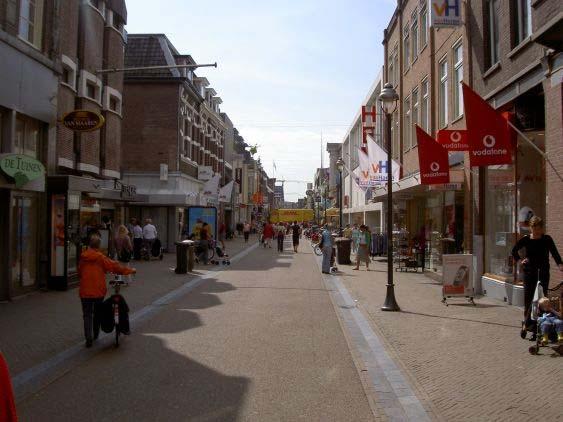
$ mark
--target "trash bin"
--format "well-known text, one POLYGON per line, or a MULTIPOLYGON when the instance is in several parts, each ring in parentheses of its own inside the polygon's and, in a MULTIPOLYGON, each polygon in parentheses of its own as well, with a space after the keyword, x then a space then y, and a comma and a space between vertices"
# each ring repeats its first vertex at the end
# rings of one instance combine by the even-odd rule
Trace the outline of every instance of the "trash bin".
MULTIPOLYGON (((188 271, 188 254, 190 247, 195 242, 188 240, 180 241, 175 242, 176 248, 176 255, 177 261, 175 271, 178 274, 186 274, 188 271)), ((193 263, 192 266, 193 269, 193 263)))
POLYGON ((350 265, 351 263, 350 257, 351 249, 351 239, 343 237, 338 237, 340 238, 336 238, 337 254, 337 263, 340 265, 350 265))

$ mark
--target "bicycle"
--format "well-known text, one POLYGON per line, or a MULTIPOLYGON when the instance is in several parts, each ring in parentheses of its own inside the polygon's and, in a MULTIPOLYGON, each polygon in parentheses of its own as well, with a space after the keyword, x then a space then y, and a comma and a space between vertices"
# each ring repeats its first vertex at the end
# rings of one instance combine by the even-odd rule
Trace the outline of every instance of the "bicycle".
POLYGON ((125 307, 125 309, 128 313, 128 308, 124 298, 120 293, 121 286, 127 286, 130 284, 128 282, 124 281, 123 276, 115 273, 113 280, 110 280, 109 284, 114 288, 114 292, 111 296, 111 300, 113 320, 114 324, 115 336, 115 341, 114 345, 116 348, 119 347, 119 337, 123 328, 128 335, 129 331, 129 326, 128 320, 125 327, 125 321, 120 321, 120 305, 125 307))

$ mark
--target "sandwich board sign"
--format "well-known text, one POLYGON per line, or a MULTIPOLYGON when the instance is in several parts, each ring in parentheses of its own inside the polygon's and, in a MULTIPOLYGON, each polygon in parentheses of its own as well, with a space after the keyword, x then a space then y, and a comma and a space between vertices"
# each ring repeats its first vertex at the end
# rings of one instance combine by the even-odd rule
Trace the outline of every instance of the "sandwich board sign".
POLYGON ((446 254, 442 256, 443 272, 442 302, 447 304, 447 298, 458 297, 464 297, 474 304, 473 300, 474 296, 473 275, 473 255, 469 254, 446 254))

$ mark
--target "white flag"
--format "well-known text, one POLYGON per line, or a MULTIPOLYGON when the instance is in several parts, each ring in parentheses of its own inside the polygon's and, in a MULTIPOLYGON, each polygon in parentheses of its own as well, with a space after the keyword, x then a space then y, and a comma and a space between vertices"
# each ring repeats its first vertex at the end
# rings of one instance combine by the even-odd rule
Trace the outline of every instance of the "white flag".
POLYGON ((213 197, 217 195, 218 195, 219 187, 219 182, 221 177, 218 173, 210 179, 204 184, 202 192, 202 196, 207 197, 213 197))
POLYGON ((219 194, 219 202, 231 202, 232 192, 234 184, 234 181, 231 181, 220 189, 219 194))
POLYGON ((367 154, 365 154, 362 149, 358 149, 359 167, 356 174, 355 174, 359 179, 358 183, 360 187, 364 188, 373 187, 371 175, 371 168, 370 161, 367 154))
MULTIPOLYGON (((368 136, 368 154, 370 165, 370 177, 375 183, 375 185, 382 185, 387 183, 387 152, 380 147, 372 138, 368 136)), ((392 160, 392 182, 399 182, 400 166, 396 161, 392 160)))

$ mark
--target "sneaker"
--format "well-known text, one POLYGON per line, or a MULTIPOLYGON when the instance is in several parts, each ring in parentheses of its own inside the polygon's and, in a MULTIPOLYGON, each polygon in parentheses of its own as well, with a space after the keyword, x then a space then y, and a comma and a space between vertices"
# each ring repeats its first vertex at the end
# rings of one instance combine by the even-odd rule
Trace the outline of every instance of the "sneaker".
POLYGON ((549 343, 549 339, 547 334, 543 334, 545 335, 542 335, 541 341, 541 345, 543 346, 547 346, 549 343))
POLYGON ((559 343, 563 343, 563 332, 559 332, 557 335, 558 341, 559 343))

